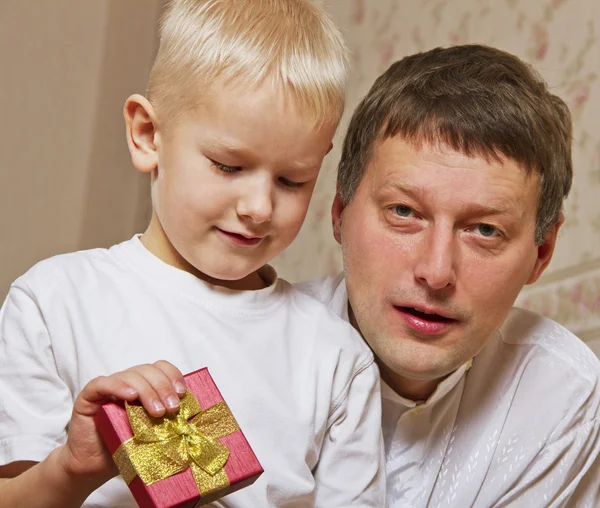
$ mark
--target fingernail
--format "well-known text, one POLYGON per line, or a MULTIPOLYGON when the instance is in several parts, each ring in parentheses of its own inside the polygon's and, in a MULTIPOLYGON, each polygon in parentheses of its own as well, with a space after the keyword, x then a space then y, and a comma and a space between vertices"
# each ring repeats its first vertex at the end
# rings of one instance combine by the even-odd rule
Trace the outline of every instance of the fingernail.
POLYGON ((178 381, 174 383, 174 387, 177 393, 182 395, 186 393, 187 389, 185 385, 182 382, 178 381))
POLYGON ((126 387, 124 390, 124 394, 127 396, 133 397, 138 395, 137 389, 136 391, 135 389, 130 387, 126 387))
POLYGON ((153 409, 157 412, 161 412, 165 410, 165 408, 160 401, 156 401, 152 403, 152 405, 153 409))
POLYGON ((179 401, 178 397, 174 396, 175 395, 170 395, 167 399, 167 405, 169 409, 174 409, 178 408, 180 404, 179 401))

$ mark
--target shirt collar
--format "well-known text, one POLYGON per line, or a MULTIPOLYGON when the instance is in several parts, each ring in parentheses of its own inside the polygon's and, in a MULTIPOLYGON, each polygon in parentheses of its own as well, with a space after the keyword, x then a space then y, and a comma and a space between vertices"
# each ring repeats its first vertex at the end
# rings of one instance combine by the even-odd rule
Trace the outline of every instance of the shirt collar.
POLYGON ((441 399, 453 389, 457 386, 460 380, 471 367, 473 360, 469 360, 455 371, 438 384, 435 390, 426 401, 414 401, 401 396, 394 391, 385 381, 381 380, 381 390, 383 398, 392 402, 403 405, 410 409, 418 406, 423 407, 427 407, 431 406, 441 399))

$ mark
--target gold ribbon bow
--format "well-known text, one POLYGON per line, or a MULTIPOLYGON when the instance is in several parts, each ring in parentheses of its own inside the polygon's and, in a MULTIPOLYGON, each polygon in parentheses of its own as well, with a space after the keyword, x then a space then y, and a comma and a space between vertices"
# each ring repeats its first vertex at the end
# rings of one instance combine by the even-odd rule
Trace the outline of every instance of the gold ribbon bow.
POLYGON ((158 418, 151 417, 142 406, 125 405, 134 436, 122 444, 112 456, 128 486, 137 475, 147 486, 190 468, 201 495, 205 496, 221 490, 229 486, 229 480, 223 468, 229 457, 229 450, 217 440, 240 429, 238 425, 225 402, 220 402, 203 411, 197 400, 189 390, 180 401, 179 412, 158 418))

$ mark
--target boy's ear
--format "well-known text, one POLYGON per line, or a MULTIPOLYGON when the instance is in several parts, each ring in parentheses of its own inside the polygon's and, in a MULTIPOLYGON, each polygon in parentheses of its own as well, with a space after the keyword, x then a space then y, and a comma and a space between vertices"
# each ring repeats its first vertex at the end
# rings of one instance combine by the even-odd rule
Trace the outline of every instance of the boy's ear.
POLYGON ((344 205, 341 197, 339 193, 340 192, 336 192, 332 206, 331 212, 332 216, 332 221, 333 231, 334 237, 339 244, 341 244, 341 237, 342 217, 344 209, 344 205))
POLYGON ((141 172, 151 172, 158 167, 158 154, 156 142, 157 130, 157 125, 154 110, 152 106, 146 98, 138 94, 129 97, 126 102, 124 108, 124 115, 126 126, 126 134, 128 146, 135 169, 141 172))
POLYGON ((561 213, 560 217, 557 223, 552 226, 545 234, 543 243, 537 247, 537 258, 529 278, 525 284, 532 284, 536 282, 549 264, 552 258, 559 230, 564 222, 564 214, 561 213))

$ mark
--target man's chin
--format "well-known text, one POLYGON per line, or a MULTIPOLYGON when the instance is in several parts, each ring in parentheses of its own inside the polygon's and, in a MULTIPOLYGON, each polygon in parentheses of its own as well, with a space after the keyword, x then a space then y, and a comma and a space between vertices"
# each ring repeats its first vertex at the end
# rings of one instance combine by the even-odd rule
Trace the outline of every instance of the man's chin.
MULTIPOLYGON (((381 373, 384 380, 396 381, 401 384, 412 385, 434 384, 436 385, 457 370, 466 362, 456 359, 444 361, 444 358, 437 361, 430 357, 428 359, 409 357, 405 356, 405 360, 400 362, 395 361, 385 362, 378 361, 381 373)), ((401 357, 401 355, 397 355, 396 358, 401 357)))
POLYGON ((461 365, 444 368, 431 368, 415 369, 414 367, 410 369, 399 369, 395 374, 402 377, 407 380, 413 380, 416 382, 440 381, 447 377, 457 370, 461 365))

